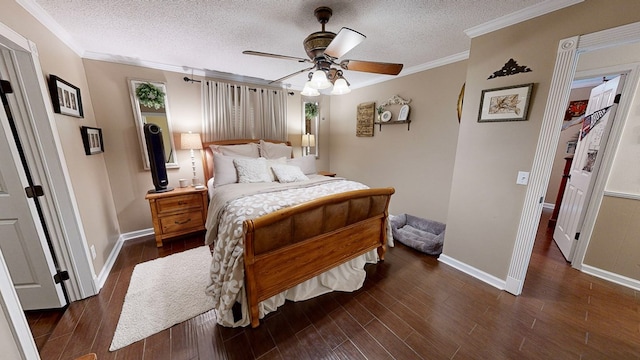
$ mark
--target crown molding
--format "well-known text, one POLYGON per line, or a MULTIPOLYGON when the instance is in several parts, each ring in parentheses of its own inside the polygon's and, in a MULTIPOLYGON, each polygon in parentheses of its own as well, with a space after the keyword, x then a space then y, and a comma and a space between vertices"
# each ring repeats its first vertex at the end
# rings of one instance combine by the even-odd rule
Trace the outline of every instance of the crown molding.
POLYGON ((457 62, 469 59, 469 50, 448 56, 432 61, 426 63, 403 69, 399 75, 392 78, 382 75, 367 81, 351 87, 351 89, 356 89, 369 86, 388 81, 420 72, 457 62))
POLYGON ((16 0, 17 3, 33 16, 44 26, 66 45, 75 53, 79 56, 82 57, 84 53, 84 49, 75 42, 70 34, 35 2, 35 0, 16 0))
POLYGON ((137 66, 157 70, 173 72, 210 78, 246 84, 263 86, 277 88, 289 88, 285 85, 279 86, 275 86, 268 80, 229 73, 205 69, 196 69, 185 66, 181 66, 159 63, 131 57, 92 52, 85 52, 83 57, 84 59, 93 60, 116 63, 120 64, 137 66))
POLYGON ((492 20, 480 25, 470 28, 464 31, 467 36, 471 38, 479 36, 529 20, 533 18, 553 12, 563 8, 568 7, 582 2, 585 0, 548 0, 492 20))

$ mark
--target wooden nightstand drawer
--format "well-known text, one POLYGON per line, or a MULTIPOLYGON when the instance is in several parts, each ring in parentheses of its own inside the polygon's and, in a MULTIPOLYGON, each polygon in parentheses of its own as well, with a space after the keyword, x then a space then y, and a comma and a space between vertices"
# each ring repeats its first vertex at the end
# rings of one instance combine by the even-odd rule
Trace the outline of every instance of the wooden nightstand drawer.
POLYGON ((155 234, 156 244, 159 248, 163 246, 163 240, 167 240, 172 238, 200 231, 205 231, 205 222, 207 217, 208 205, 207 189, 183 188, 177 188, 167 192, 157 193, 148 193, 145 197, 149 202, 155 234))
POLYGON ((186 212, 174 215, 172 215, 160 218, 160 224, 162 229, 162 233, 170 233, 195 228, 199 228, 204 226, 204 220, 202 216, 202 212, 198 210, 199 211, 186 212))
POLYGON ((156 201, 157 211, 159 215, 177 211, 183 211, 187 209, 194 208, 200 208, 202 205, 201 194, 186 194, 184 195, 176 196, 165 198, 161 198, 156 201))

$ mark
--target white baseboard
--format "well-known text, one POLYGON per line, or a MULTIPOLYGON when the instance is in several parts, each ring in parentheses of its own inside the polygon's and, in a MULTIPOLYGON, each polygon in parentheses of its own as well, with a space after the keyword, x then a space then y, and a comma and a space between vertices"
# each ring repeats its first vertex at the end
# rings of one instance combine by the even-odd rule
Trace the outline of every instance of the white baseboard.
POLYGON ((443 254, 438 257, 438 260, 448 265, 453 267, 458 270, 463 272, 484 282, 501 290, 505 290, 506 286, 505 280, 500 279, 494 276, 462 262, 443 254))
POLYGON ((581 270, 586 273, 605 280, 636 290, 640 290, 640 281, 635 279, 630 278, 601 269, 588 265, 582 263, 581 270))
POLYGON ((113 248, 99 275, 94 279, 96 287, 99 292, 104 285, 109 274, 125 241, 131 240, 155 234, 153 228, 149 228, 127 233, 121 234, 119 238, 113 248))

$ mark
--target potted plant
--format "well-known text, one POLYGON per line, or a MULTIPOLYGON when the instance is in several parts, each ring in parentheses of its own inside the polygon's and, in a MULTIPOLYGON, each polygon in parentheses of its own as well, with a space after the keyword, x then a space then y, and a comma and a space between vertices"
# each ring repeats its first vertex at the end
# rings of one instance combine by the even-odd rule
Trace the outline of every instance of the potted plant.
POLYGON ((381 116, 384 111, 384 106, 381 105, 376 108, 376 109, 378 116, 378 121, 381 121, 381 116))

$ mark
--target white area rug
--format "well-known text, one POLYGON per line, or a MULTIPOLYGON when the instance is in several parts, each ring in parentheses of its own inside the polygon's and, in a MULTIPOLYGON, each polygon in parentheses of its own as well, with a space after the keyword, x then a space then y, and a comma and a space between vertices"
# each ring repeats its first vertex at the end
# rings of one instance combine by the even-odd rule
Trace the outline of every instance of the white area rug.
POLYGON ((205 294, 205 289, 208 284, 211 255, 208 246, 202 246, 197 248, 139 264, 134 269, 118 324, 109 350, 114 351, 203 313, 213 308, 213 301, 211 297, 205 294))

